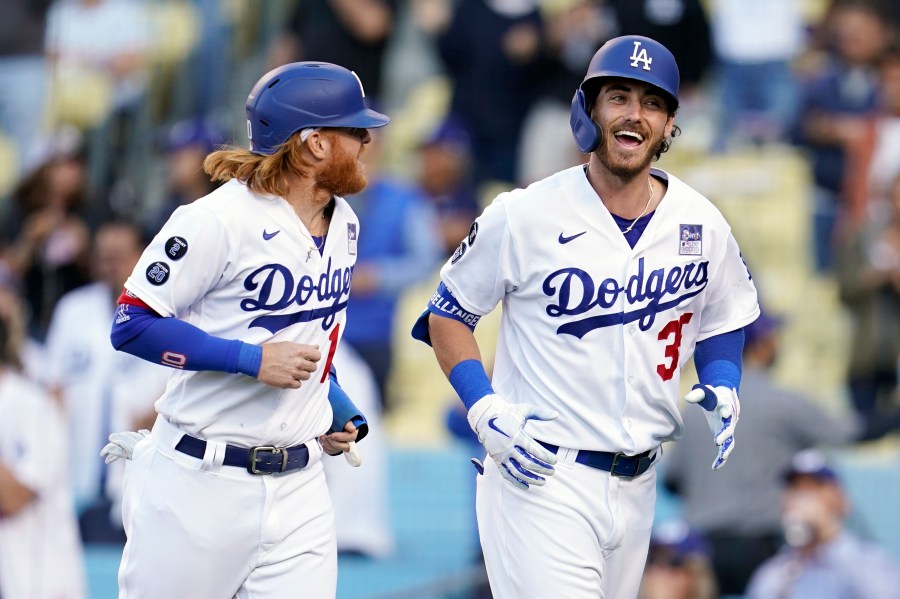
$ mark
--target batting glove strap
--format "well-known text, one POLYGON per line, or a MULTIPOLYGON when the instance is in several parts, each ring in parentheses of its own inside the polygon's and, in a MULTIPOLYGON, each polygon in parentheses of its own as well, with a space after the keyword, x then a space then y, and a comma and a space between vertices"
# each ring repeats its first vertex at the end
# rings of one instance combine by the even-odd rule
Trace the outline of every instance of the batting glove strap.
POLYGON ((702 407, 715 443, 719 448, 719 452, 712 466, 713 469, 719 469, 724 465, 734 448, 734 435, 739 418, 740 410, 740 401, 735 389, 722 386, 711 387, 707 385, 697 384, 685 397, 686 402, 698 404, 702 407))
POLYGON ((556 456, 538 443, 523 430, 527 420, 550 420, 557 417, 557 413, 551 410, 522 404, 510 404, 494 393, 478 400, 469 411, 468 420, 478 438, 497 465, 501 475, 516 487, 526 489, 531 485, 540 486, 546 483, 545 477, 554 474, 553 464, 557 461, 556 456))

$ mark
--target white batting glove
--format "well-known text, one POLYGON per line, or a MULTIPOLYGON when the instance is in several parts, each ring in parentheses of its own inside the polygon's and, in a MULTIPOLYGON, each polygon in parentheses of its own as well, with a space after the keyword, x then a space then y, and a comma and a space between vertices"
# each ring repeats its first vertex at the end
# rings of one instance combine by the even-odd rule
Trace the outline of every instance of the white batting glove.
POLYGON ((105 463, 109 464, 119 459, 131 460, 134 448, 138 442, 150 434, 150 431, 142 428, 139 432, 129 431, 112 433, 108 438, 110 442, 100 452, 101 457, 105 457, 105 463))
POLYGON ((690 403, 699 404, 704 410, 705 415, 716 445, 719 446, 719 453, 712 465, 712 469, 716 470, 724 465, 734 448, 734 433, 739 419, 740 407, 740 402, 735 390, 731 388, 722 386, 713 387, 698 384, 683 398, 690 403))
POLYGON ((522 404, 510 404, 495 394, 490 394, 477 401, 470 409, 467 417, 470 425, 489 454, 495 461, 502 476, 516 487, 526 490, 530 485, 543 486, 547 480, 541 475, 549 476, 554 473, 553 465, 557 460, 556 456, 534 440, 523 428, 527 421, 533 419, 545 421, 557 418, 559 414, 553 410, 522 404))

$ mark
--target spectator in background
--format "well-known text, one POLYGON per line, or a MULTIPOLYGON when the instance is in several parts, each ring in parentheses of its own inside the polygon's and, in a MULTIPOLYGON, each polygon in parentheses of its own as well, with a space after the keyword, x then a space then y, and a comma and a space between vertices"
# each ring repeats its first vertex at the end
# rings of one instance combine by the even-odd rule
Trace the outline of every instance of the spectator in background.
POLYGON ((177 208, 206 195, 218 187, 203 170, 202 165, 207 155, 226 142, 226 134, 208 119, 188 119, 174 124, 168 131, 162 144, 166 154, 166 195, 162 203, 147 223, 146 238, 153 238, 177 208))
POLYGON ((64 453, 71 461, 71 476, 75 502, 79 512, 83 541, 88 542, 125 542, 118 508, 120 498, 122 462, 105 468, 100 453, 112 431, 150 428, 155 419, 154 402, 164 391, 169 372, 166 368, 114 350, 109 341, 109 330, 116 311, 116 301, 144 248, 140 230, 134 225, 121 222, 109 222, 100 227, 95 237, 91 261, 95 282, 68 293, 61 298, 54 312, 46 342, 47 384, 64 406, 69 428, 69 447, 64 453))
POLYGON ((803 84, 800 108, 794 135, 797 142, 808 149, 812 166, 813 184, 813 218, 814 266, 818 272, 829 272, 833 264, 834 231, 841 205, 842 186, 849 175, 845 166, 846 150, 865 132, 864 119, 875 107, 877 100, 877 63, 888 44, 890 32, 883 15, 873 3, 862 0, 836 0, 825 23, 828 53, 822 67, 803 84))
POLYGON ((684 518, 690 527, 702 533, 709 541, 714 569, 722 595, 742 595, 755 568, 776 552, 782 539, 779 505, 783 474, 798 451, 817 445, 837 446, 877 438, 900 427, 900 415, 867 419, 831 416, 808 398, 780 387, 772 378, 771 369, 777 360, 779 320, 763 312, 756 321, 744 328, 743 372, 740 392, 743 399, 741 413, 741 447, 730 456, 727 468, 711 471, 708 464, 714 454, 701 433, 708 430, 707 422, 697 409, 683 410, 685 434, 666 457, 666 487, 683 499, 684 518))
POLYGON ((688 527, 682 520, 664 522, 656 528, 651 538, 645 570, 638 599, 714 599, 718 596, 716 583, 711 567, 708 547, 702 536, 688 527))
MULTIPOLYGON (((43 47, 46 14, 52 0, 0 0, 0 13, 3 17, 0 21, 0 130, 12 139, 18 156, 29 155, 43 128, 45 100, 47 96, 47 70, 43 47)), ((22 169, 23 164, 16 164, 14 168, 22 169)))
POLYGON ((33 171, 26 175, 15 190, 2 223, 2 247, 3 259, 13 273, 23 281, 26 304, 30 313, 29 334, 39 340, 43 340, 55 304, 63 294, 88 282, 89 227, 83 211, 87 202, 86 170, 80 135, 67 129, 61 136, 50 139, 33 171))
POLYGON ((717 151, 726 151, 736 142, 773 142, 785 138, 796 111, 796 90, 790 62, 805 48, 805 27, 801 0, 759 0, 749 3, 744 0, 712 0, 711 5, 713 44, 718 65, 719 101, 716 138, 713 149, 717 151))
POLYGON ((274 42, 270 50, 269 61, 271 69, 293 61, 323 61, 341 65, 355 72, 360 79, 366 82, 366 89, 370 97, 379 100, 382 96, 383 58, 396 21, 397 0, 303 0, 297 2, 283 32, 274 42))
POLYGON ((876 224, 888 222, 892 218, 894 211, 890 197, 897 173, 900 173, 900 76, 900 36, 880 56, 878 63, 878 108, 864 122, 861 130, 848 148, 847 169, 844 184, 847 218, 854 220, 864 219, 876 224))
POLYGON ((573 90, 580 85, 591 59, 598 48, 618 31, 618 24, 610 4, 593 0, 571 0, 565 2, 543 3, 541 12, 544 22, 540 68, 540 81, 535 87, 536 98, 522 126, 517 177, 516 182, 523 187, 561 170, 584 162, 585 158, 578 150, 569 133, 569 123, 573 90))
POLYGON ((436 212, 444 256, 449 256, 462 239, 467 235, 471 224, 481 211, 476 191, 471 181, 471 153, 470 136, 454 118, 446 118, 418 145, 418 154, 420 162, 419 185, 436 212))
POLYGON ((94 74, 108 79, 112 83, 111 110, 117 112, 133 107, 146 91, 147 80, 145 68, 146 56, 151 40, 149 13, 145 11, 145 0, 56 0, 50 10, 47 20, 46 51, 60 80, 59 84, 64 85, 81 76, 94 74))
POLYGON ((0 557, 0 596, 11 599, 82 599, 86 597, 83 557, 73 510, 67 474, 68 468, 65 425, 59 407, 38 385, 21 374, 18 350, 24 325, 21 303, 15 294, 4 288, 0 290, 0 557))
POLYGON ((610 3, 614 8, 621 33, 647 36, 658 41, 670 49, 676 59, 681 79, 681 87, 679 91, 679 100, 683 103, 685 93, 689 96, 696 91, 713 59, 710 35, 710 25, 701 0, 611 0, 610 3))
POLYGON ((781 516, 787 544, 779 554, 764 563, 754 575, 747 594, 749 599, 900 599, 900 570, 894 558, 881 548, 858 538, 845 528, 844 521, 850 510, 849 502, 835 471, 820 451, 809 450, 795 455, 784 477, 786 487, 781 505, 781 516))
POLYGON ((898 381, 897 367, 900 356, 900 165, 895 169, 892 192, 892 213, 881 223, 875 223, 867 219, 848 222, 841 233, 837 255, 836 270, 841 300, 851 315, 853 331, 849 355, 848 386, 853 406, 859 414, 871 417, 886 413, 896 398, 898 381))
POLYGON ((537 95, 537 86, 541 72, 543 24, 537 0, 461 0, 456 3, 449 25, 438 37, 438 50, 453 88, 450 113, 459 118, 472 137, 473 161, 473 180, 476 186, 493 181, 515 183, 518 173, 518 152, 523 123, 537 95))
POLYGON ((379 172, 379 132, 370 131, 372 142, 367 145, 362 159, 366 164, 370 183, 365 190, 349 199, 364 234, 359 236, 358 259, 353 270, 352 284, 353 294, 347 306, 347 326, 343 337, 372 369, 384 408, 391 406, 386 387, 392 364, 392 344, 396 307, 401 295, 405 289, 430 275, 443 257, 437 219, 432 206, 417 188, 379 172))

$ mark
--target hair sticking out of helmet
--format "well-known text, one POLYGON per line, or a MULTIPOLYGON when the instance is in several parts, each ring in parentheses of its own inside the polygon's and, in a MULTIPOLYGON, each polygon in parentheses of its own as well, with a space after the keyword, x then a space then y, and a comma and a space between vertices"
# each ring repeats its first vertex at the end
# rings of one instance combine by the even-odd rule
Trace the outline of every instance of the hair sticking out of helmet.
POLYGON ((254 86, 247 99, 246 110, 250 151, 256 154, 271 155, 296 132, 306 128, 329 127, 374 128, 385 126, 390 122, 390 118, 369 108, 366 104, 363 85, 355 73, 341 66, 323 62, 296 62, 281 66, 264 75, 254 86))
POLYGON ((570 118, 570 125, 578 147, 584 153, 591 153, 601 144, 602 132, 590 116, 590 110, 603 79, 612 77, 640 81, 657 88, 667 100, 670 112, 677 111, 680 79, 678 67, 674 57, 666 47, 652 39, 642 36, 628 35, 609 40, 596 52, 588 68, 586 76, 573 97, 570 118))

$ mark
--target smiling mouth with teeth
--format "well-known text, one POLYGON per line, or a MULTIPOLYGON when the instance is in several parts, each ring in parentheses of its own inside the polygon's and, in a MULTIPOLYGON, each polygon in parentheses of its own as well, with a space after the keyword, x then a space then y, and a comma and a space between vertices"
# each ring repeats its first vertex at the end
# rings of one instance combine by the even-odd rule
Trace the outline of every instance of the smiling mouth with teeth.
POLYGON ((620 143, 629 147, 638 147, 644 140, 644 136, 634 131, 623 130, 615 133, 614 136, 620 143))

